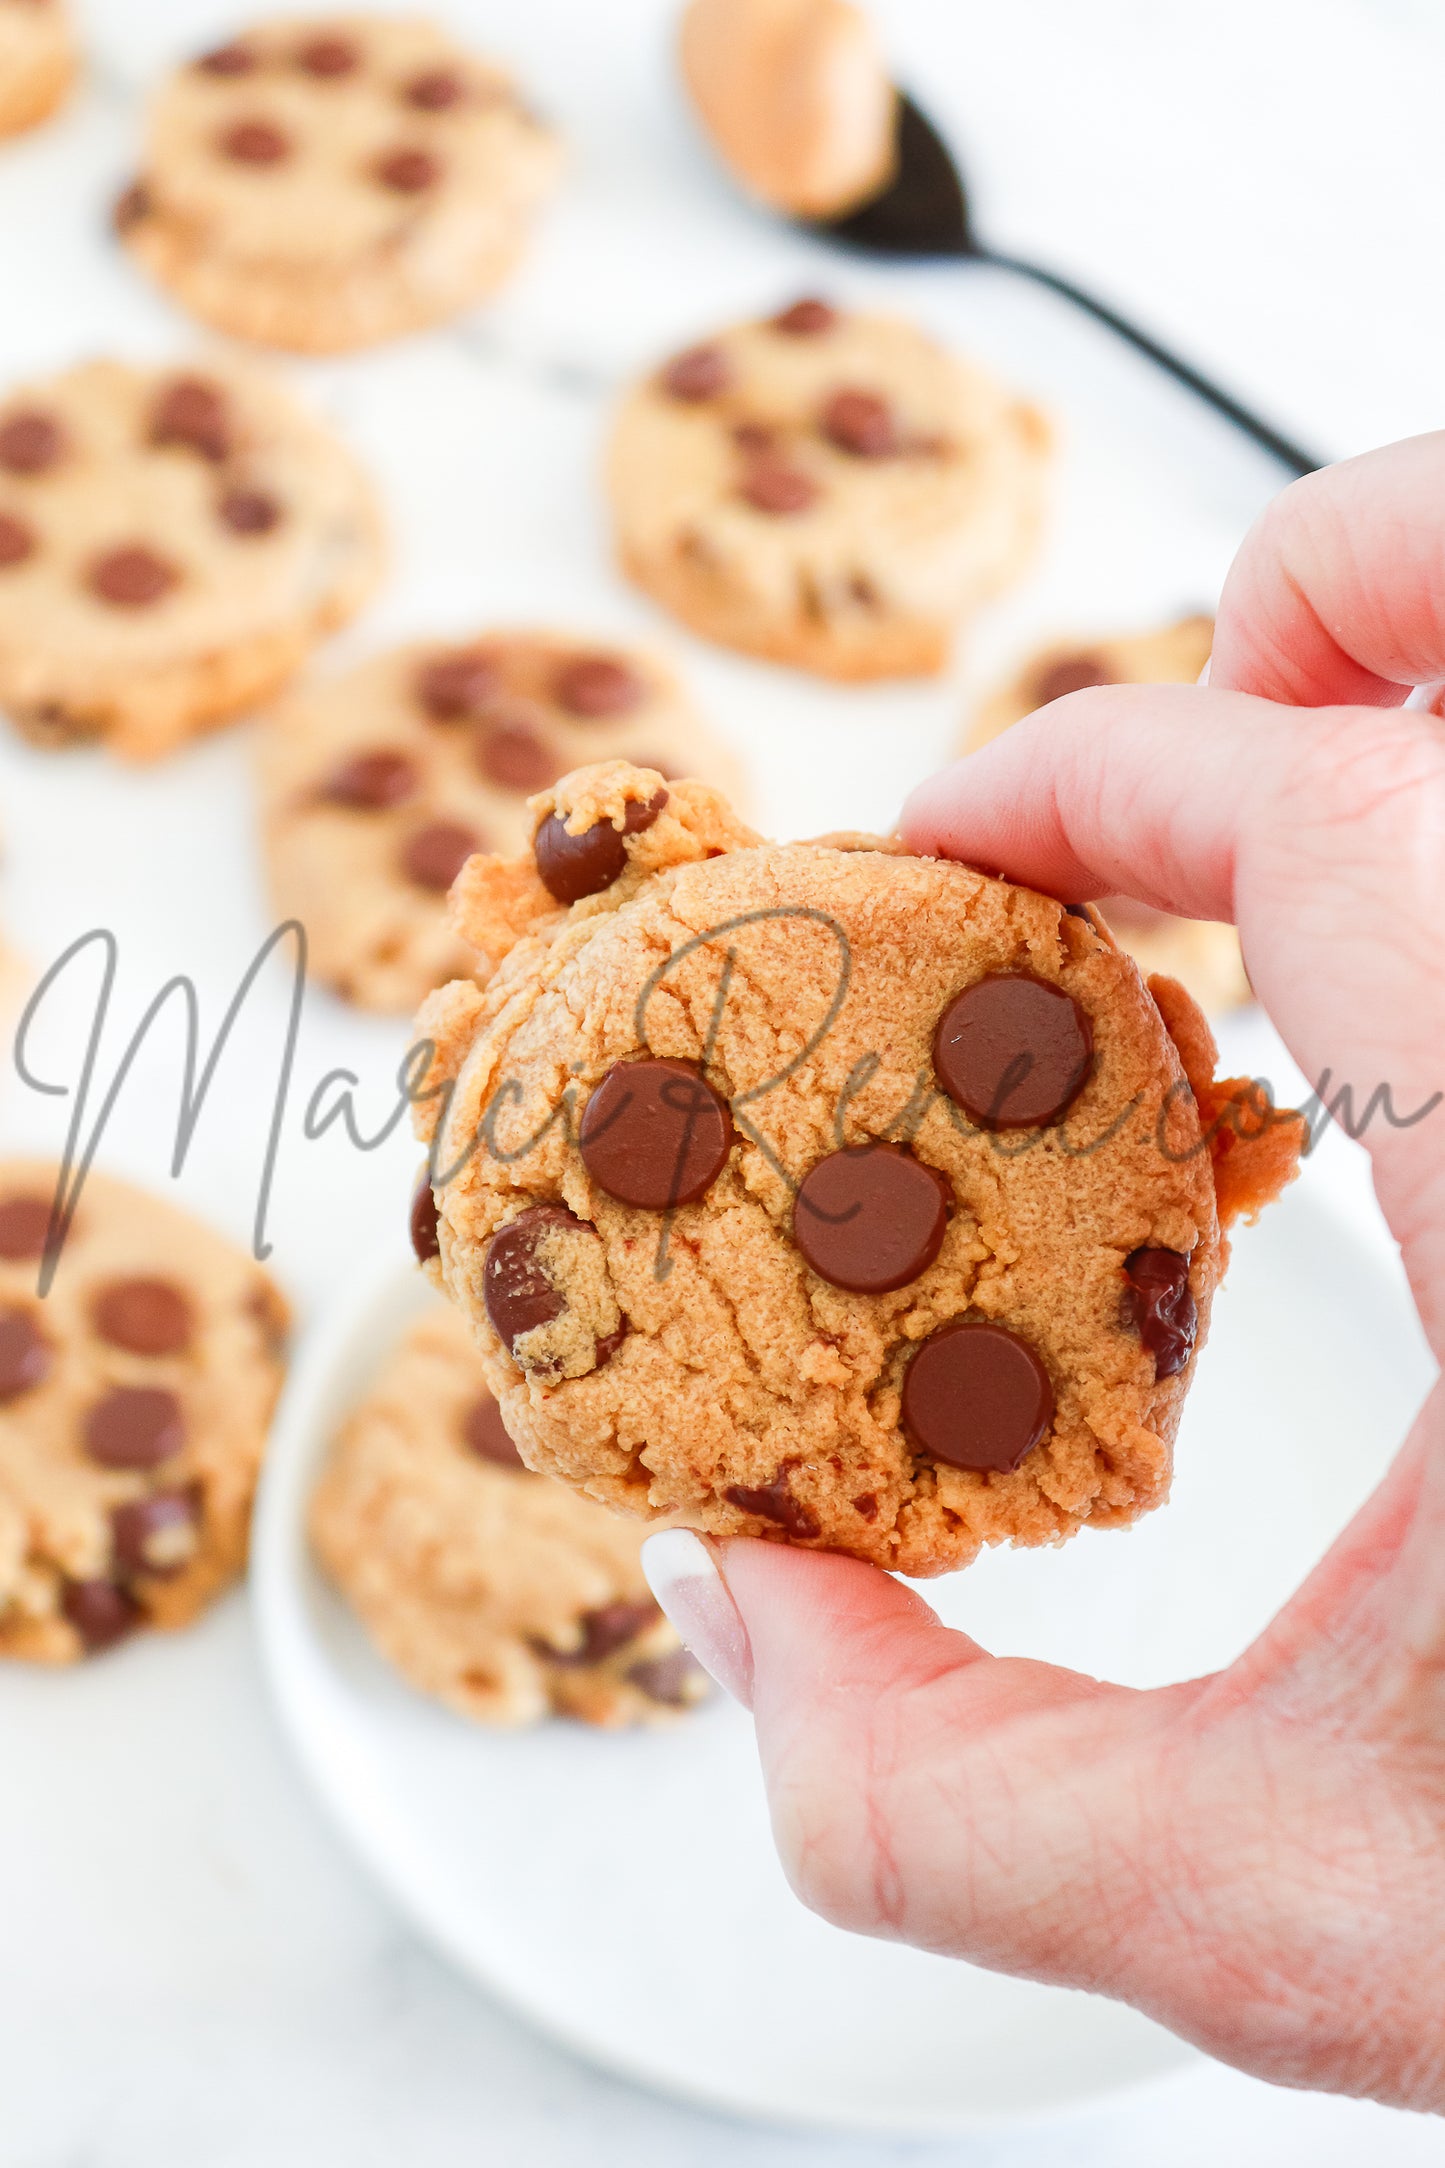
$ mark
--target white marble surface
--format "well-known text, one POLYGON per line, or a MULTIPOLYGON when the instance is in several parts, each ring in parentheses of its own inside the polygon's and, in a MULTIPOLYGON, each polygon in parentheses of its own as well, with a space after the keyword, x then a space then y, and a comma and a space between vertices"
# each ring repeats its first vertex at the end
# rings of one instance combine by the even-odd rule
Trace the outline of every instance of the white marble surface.
MULTIPOLYGON (((315 2168, 451 2162, 845 2164, 960 2162, 1077 2168, 1439 2161, 1440 2128, 1369 2107, 1277 2093, 1212 2066, 1111 2113, 953 2146, 844 2141, 756 2131, 657 2102, 580 2066, 443 1970, 361 1882, 309 1805, 263 1704, 244 1597, 187 1637, 66 1677, 0 1679, 0 2162, 7 2168, 315 2168)), ((967 149, 982 223, 1001 244, 1043 253, 1153 318, 1326 452, 1347 451, 1439 419, 1438 116, 1445 45, 1420 0, 1219 0, 1206 12, 1176 0, 1040 0, 1008 10, 973 0, 878 0, 898 68, 967 149)), ((690 137, 667 80, 664 0, 456 0, 433 8, 516 61, 575 146, 568 190, 532 263, 500 309, 462 334, 303 374, 378 463, 401 524, 399 578, 367 634, 527 607, 543 560, 563 606, 619 628, 649 620, 606 575, 595 509, 575 481, 593 455, 594 407, 567 379, 606 380, 698 317, 825 277, 807 249, 735 207, 690 137), (649 261, 620 247, 619 224, 647 204, 649 261), (435 419, 447 405, 476 417, 453 449, 435 419), (437 473, 447 474, 448 520, 434 518, 437 473)), ((47 763, 0 744, 5 926, 42 962, 104 910, 125 936, 121 1010, 145 1000, 163 969, 191 968, 211 994, 231 982, 264 925, 239 748, 219 742, 160 778, 121 778, 94 761, 47 763)), ((979 668, 1030 628, 1029 608, 1160 607, 1210 587, 1268 478, 1263 468, 1048 303, 949 271, 848 272, 828 283, 854 293, 892 292, 1028 376, 1031 341, 1090 415, 1076 455, 1112 519, 1108 591, 1090 592, 1076 534, 1050 597, 1000 613, 979 668), (1184 462, 1195 472, 1187 534, 1169 526, 1170 478, 1184 462)), ((99 240, 99 205, 129 164, 137 91, 160 60, 239 19, 212 0, 93 0, 83 11, 98 67, 86 99, 42 138, 0 154, 0 356, 6 375, 111 343, 162 352, 183 330, 99 240)), ((857 758, 825 762, 831 742, 856 747, 887 718, 890 788, 943 752, 957 693, 787 697, 791 753, 771 762, 762 812, 784 819, 804 788, 819 824, 878 816, 856 800, 857 758)), ((314 1308, 405 1189, 411 1153, 400 1140, 370 1161, 328 1146, 283 1153, 275 1219, 278 1261, 304 1308, 314 1308)), ((284 991, 271 984, 181 1186, 242 1235, 264 1113, 255 1095, 284 991)), ((689 650, 704 696, 756 746, 777 737, 773 673, 689 650)), ((380 1086, 399 1034, 331 1011, 307 1022, 302 1089, 338 1060, 380 1086)), ((174 1084, 173 1050, 144 1061, 107 1156, 156 1181, 159 1110, 174 1084)), ((54 1144, 57 1116, 7 1085, 2 1140, 54 1144)), ((63 1062, 81 1013, 73 1003, 46 1043, 63 1062)))

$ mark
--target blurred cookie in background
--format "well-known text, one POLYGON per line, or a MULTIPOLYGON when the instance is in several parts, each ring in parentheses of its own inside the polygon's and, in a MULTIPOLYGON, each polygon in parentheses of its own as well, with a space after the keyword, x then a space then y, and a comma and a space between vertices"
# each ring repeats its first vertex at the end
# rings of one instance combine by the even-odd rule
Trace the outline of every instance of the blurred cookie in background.
POLYGON ((677 618, 708 639, 833 678, 858 680, 932 674, 945 667, 957 624, 1026 568, 1043 522, 1050 437, 1041 412, 907 322, 888 316, 848 312, 809 297, 771 317, 726 329, 671 357, 628 393, 615 422, 609 458, 609 487, 618 551, 627 573, 677 618))
POLYGON ((472 970, 475 958, 450 927, 445 896, 458 870, 473 851, 519 852, 531 835, 526 798, 589 760, 626 757, 672 776, 698 776, 732 789, 738 765, 708 734, 672 673, 648 652, 549 632, 497 630, 462 644, 414 643, 374 658, 338 678, 297 689, 266 720, 260 746, 265 838, 276 910, 306 925, 312 974, 343 997, 369 1009, 409 1014, 435 985, 472 970))
POLYGON ((139 1629, 183 1627, 243 1571, 250 1511, 272 1409, 281 1383, 288 1310, 272 1279, 235 1246, 169 1203, 93 1171, 84 1183, 53 1282, 44 1297, 37 1292, 58 1169, 48 1162, 0 1162, 0 1656, 62 1663, 104 1650, 139 1629))
POLYGON ((98 360, 0 398, 0 704, 29 738, 48 747, 96 738, 127 759, 161 756, 278 690, 321 637, 353 615, 378 583, 383 563, 380 516, 370 484, 340 440, 267 377, 211 355, 202 362, 166 370, 98 360))
MULTIPOLYGON (((1196 613, 1156 629, 1077 641, 1054 641, 1034 654, 1006 685, 982 702, 967 727, 961 750, 975 750, 1036 709, 1073 692, 1107 684, 1195 683, 1211 651, 1213 618, 1196 613)), ((1238 1006, 1252 999, 1235 928, 1221 923, 1178 919, 1124 896, 1100 898, 1101 910, 1120 944, 1134 957, 1144 974, 1162 973, 1179 979, 1204 1009, 1215 1012, 1238 1006)))
POLYGON ((316 1555, 383 1653, 416 1687, 474 1721, 510 1728, 534 1724, 556 1711, 607 1728, 667 1720, 704 1698, 707 1683, 650 1596, 638 1560, 647 1529, 526 1470, 508 1438, 477 1353, 457 1312, 438 1305, 407 1332, 339 1434, 312 1503, 309 1526, 316 1555))
POLYGON ((64 100, 75 75, 76 57, 68 15, 62 0, 0 0, 0 138, 21 132, 46 119, 64 100))
POLYGON ((151 100, 140 174, 116 206, 116 226, 129 251, 173 298, 204 321, 234 336, 304 352, 342 352, 429 326, 477 303, 505 280, 523 250, 533 213, 554 184, 561 158, 555 138, 522 103, 510 78, 421 18, 350 15, 267 20, 173 72, 151 100))

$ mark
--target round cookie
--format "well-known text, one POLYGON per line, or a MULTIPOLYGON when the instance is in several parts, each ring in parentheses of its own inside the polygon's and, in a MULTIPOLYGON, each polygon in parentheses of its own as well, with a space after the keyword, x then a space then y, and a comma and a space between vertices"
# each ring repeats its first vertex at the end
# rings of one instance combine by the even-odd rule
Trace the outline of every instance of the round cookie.
POLYGON ((522 250, 534 209, 553 186, 560 160, 555 139, 522 104, 507 74, 458 45, 427 21, 397 15, 269 19, 178 70, 162 84, 151 104, 141 175, 116 205, 116 225, 128 250, 174 298, 204 321, 232 335, 307 353, 345 351, 427 327, 477 303, 505 280, 522 250))
POLYGON ((478 977, 433 994, 418 1019, 437 1089, 416 1111, 433 1150, 413 1221, 417 1253, 469 1318, 511 1432, 528 1463, 623 1511, 677 1517, 715 1532, 812 1542, 915 1575, 964 1565, 985 1542, 1055 1542, 1084 1524, 1128 1522, 1166 1496, 1175 1430, 1226 1253, 1221 1222, 1260 1205, 1294 1170, 1301 1129, 1260 1105, 1252 1084, 1214 1084, 1212 1040, 1183 991, 1161 980, 1158 1000, 1091 914, 970 870, 857 837, 778 846, 758 840, 706 787, 614 763, 581 770, 536 799, 532 861, 471 860, 454 891, 458 924, 478 952, 478 977))
POLYGON ((664 363, 628 394, 616 419, 610 450, 609 485, 619 555, 630 576, 684 623, 711 640, 835 678, 859 680, 934 673, 945 667, 956 623, 1023 571, 1040 528, 1050 432, 1039 412, 903 320, 848 312, 809 298, 768 319, 722 331, 664 363))
POLYGON ((582 760, 617 756, 731 785, 736 765, 707 734, 671 673, 649 653, 549 632, 495 631, 463 644, 415 643, 372 659, 331 682, 298 690, 273 713, 260 738, 265 832, 276 910, 307 926, 313 975, 364 1008, 410 1013, 433 986, 470 968, 470 953, 449 924, 445 895, 462 862, 474 850, 519 852, 531 841, 527 798, 582 760))
POLYGON ((707 1683, 648 1593, 638 1559, 644 1531, 526 1470, 507 1436, 476 1351, 458 1314, 442 1307, 418 1321, 386 1358, 379 1377, 338 1434, 311 1506, 310 1531, 317 1556, 385 1656, 421 1690, 475 1721, 511 1728, 535 1723, 555 1711, 606 1727, 667 1720, 704 1698, 707 1683))
POLYGON ((104 1649, 141 1627, 173 1629, 187 1624, 244 1569, 251 1506, 270 1416, 282 1377, 287 1308, 272 1280, 239 1249, 167 1202, 94 1172, 86 1178, 49 1292, 38 1292, 57 1168, 48 1162, 0 1162, 0 1656, 61 1663, 104 1649))
POLYGON ((102 360, 9 392, 0 403, 0 703, 29 738, 49 746, 98 737, 127 759, 157 758, 276 691, 321 637, 355 614, 375 586, 384 563, 379 515, 369 483, 348 451, 270 379, 210 356, 203 364, 157 371, 102 360))
POLYGON ((70 25, 62 0, 0 0, 0 137, 20 132, 47 118, 62 103, 75 75, 75 55, 70 25))
MULTIPOLYGON (((970 751, 994 738, 1035 709, 1069 693, 1103 684, 1196 683, 1211 650, 1213 618, 1198 613, 1150 631, 1108 636, 1083 642, 1055 641, 1034 654, 1009 682, 981 704, 968 726, 960 750, 970 751)), ((1207 1012, 1231 1009, 1252 999, 1236 929, 1224 923, 1180 920, 1123 896, 1102 899, 1109 924, 1146 975, 1163 972, 1179 979, 1207 1012)))

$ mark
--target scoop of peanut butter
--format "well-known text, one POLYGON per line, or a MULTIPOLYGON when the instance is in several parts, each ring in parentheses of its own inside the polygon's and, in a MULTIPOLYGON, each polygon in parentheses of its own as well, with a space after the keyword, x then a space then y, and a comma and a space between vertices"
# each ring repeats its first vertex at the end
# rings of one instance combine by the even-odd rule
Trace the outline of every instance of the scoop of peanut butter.
POLYGON ((749 193, 789 215, 817 218, 837 216, 879 192, 893 167, 896 99, 872 24, 849 0, 691 0, 683 15, 680 42, 683 73, 701 120, 726 165, 749 193))

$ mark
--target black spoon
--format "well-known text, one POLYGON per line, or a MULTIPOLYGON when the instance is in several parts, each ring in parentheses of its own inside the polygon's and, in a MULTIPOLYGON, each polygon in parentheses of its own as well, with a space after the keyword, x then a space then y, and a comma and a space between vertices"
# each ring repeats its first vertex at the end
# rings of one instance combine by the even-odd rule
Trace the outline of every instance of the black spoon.
POLYGON ((1209 404, 1296 475, 1309 474, 1325 462, 1300 447, 1187 362, 1104 303, 1046 267, 991 250, 975 234, 961 176, 948 149, 922 111, 901 91, 897 103, 897 155, 894 176, 878 195, 839 219, 803 222, 810 231, 871 253, 899 256, 943 256, 964 258, 1016 273, 1066 298, 1124 339, 1209 404))

